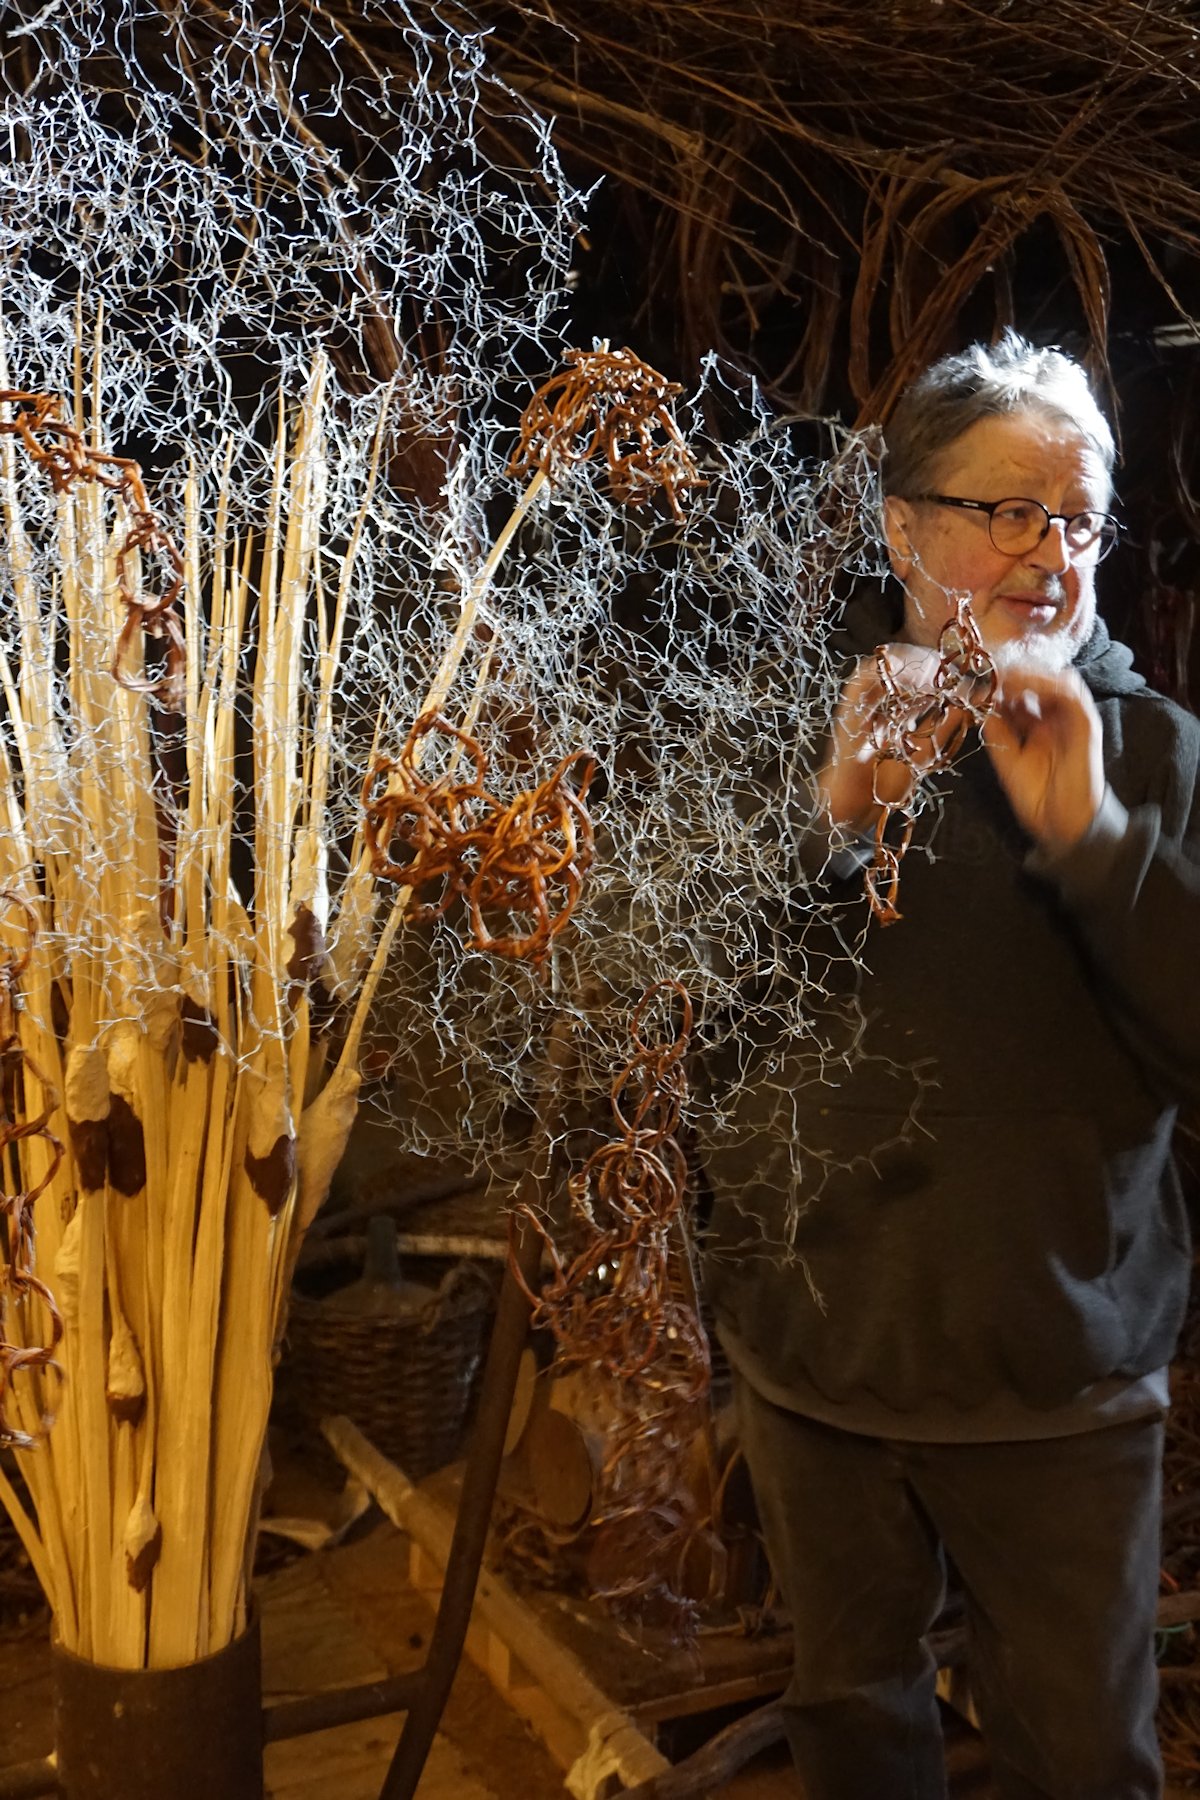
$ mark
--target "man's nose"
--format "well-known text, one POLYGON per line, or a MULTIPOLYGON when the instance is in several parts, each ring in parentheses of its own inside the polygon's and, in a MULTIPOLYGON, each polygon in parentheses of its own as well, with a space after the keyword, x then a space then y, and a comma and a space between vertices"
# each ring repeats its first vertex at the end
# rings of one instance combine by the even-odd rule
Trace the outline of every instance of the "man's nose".
POLYGON ((1070 552, 1066 538, 1066 521, 1056 519, 1051 521, 1046 534, 1034 548, 1026 553, 1025 560, 1040 568, 1061 574, 1065 573, 1071 562, 1070 552))

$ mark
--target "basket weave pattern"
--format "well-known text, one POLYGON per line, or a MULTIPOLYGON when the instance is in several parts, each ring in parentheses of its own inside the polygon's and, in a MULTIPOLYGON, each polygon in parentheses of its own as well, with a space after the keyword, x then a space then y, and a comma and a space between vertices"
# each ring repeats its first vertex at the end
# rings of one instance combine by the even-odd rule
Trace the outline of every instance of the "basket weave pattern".
POLYGON ((451 1462, 462 1449, 495 1302, 494 1286, 473 1264, 452 1269, 423 1311, 406 1315, 368 1314, 339 1307, 337 1293, 318 1300, 297 1292, 292 1295, 286 1346, 277 1376, 276 1417, 284 1429, 298 1430, 312 1455, 327 1468, 335 1466, 319 1430, 320 1419, 334 1412, 347 1415, 379 1450, 415 1481, 451 1462))

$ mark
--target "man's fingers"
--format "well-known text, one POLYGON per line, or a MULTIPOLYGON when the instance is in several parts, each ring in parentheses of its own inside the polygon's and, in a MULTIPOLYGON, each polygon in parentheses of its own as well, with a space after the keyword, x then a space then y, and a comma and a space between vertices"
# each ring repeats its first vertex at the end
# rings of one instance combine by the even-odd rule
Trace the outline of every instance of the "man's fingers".
POLYGON ((1086 687, 1074 669, 1051 672, 1028 666, 1018 666, 1003 672, 995 699, 996 710, 1027 730, 1043 723, 1064 731, 1088 722, 1096 710, 1086 687))
POLYGON ((981 726, 981 735, 985 748, 992 754, 1014 751, 1020 747, 1021 737, 1008 717, 1002 711, 994 710, 987 715, 981 726))
POLYGON ((996 703, 999 708, 1007 710, 1019 705, 1036 716, 1046 716, 1057 707, 1086 708, 1090 702, 1085 685, 1074 670, 1048 672, 1024 664, 1002 672, 997 689, 996 703))
POLYGON ((997 703, 997 716, 1008 721, 1019 731, 1024 731, 1031 725, 1048 717, 1045 698, 1027 685, 1011 692, 1002 693, 997 703))

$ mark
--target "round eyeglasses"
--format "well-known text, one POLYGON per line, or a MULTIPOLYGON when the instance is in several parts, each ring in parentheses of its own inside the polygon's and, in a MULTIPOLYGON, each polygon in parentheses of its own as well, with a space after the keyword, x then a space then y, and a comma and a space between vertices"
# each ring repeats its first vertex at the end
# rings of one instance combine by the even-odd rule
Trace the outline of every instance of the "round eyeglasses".
POLYGON ((1019 497, 1003 499, 993 503, 932 493, 914 496, 914 500, 986 514, 991 544, 1004 554, 1019 556, 1036 548, 1047 536, 1053 523, 1062 523, 1066 545, 1071 555, 1080 555, 1095 550, 1096 560, 1102 560, 1115 545, 1121 525, 1113 515, 1095 510, 1084 510, 1072 515, 1053 513, 1038 501, 1019 497))

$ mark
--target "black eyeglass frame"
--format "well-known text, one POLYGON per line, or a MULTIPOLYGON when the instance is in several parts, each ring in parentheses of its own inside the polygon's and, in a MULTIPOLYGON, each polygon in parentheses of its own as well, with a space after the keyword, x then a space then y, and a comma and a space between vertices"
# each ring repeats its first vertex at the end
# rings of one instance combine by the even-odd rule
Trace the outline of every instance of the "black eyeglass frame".
POLYGON ((1068 549, 1078 554, 1089 551, 1095 543, 1099 545, 1097 561, 1102 561, 1116 544, 1122 527, 1115 515, 1089 507, 1069 516, 1052 512, 1041 503, 1027 496, 1007 496, 994 503, 960 497, 929 493, 912 496, 913 502, 925 502, 987 514, 990 541, 1001 554, 1017 556, 1026 555, 1042 543, 1055 522, 1062 522, 1068 549), (1038 537, 1023 550, 1011 551, 996 543, 993 531, 994 514, 1015 502, 1041 510, 1046 522, 1038 537), (1071 526, 1077 519, 1096 517, 1103 522, 1099 531, 1084 545, 1072 545, 1069 534, 1071 526))

